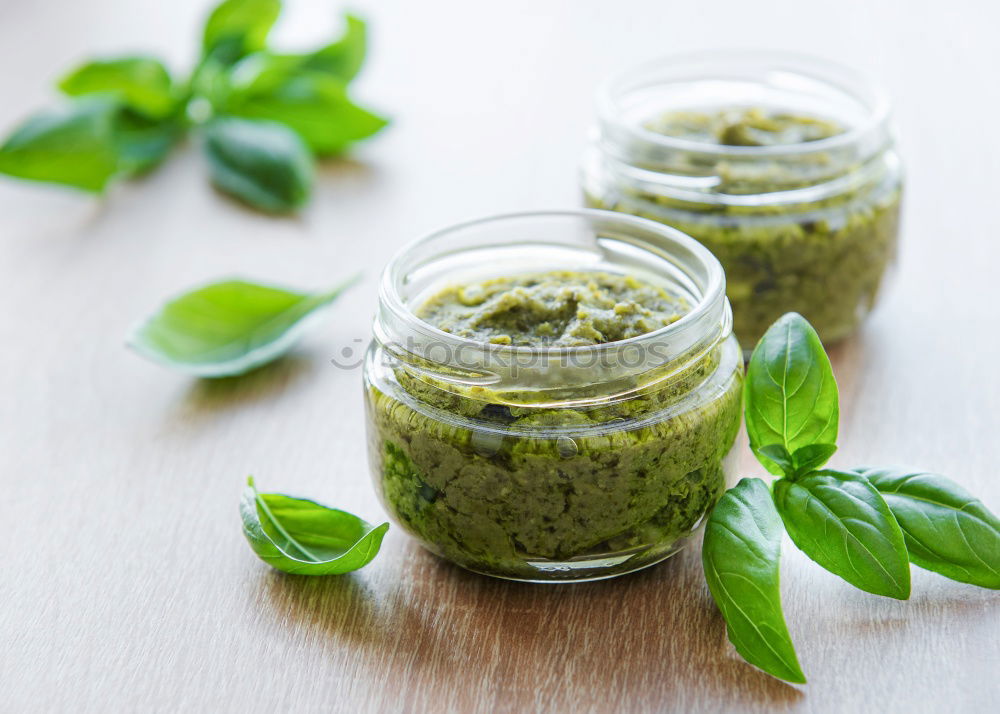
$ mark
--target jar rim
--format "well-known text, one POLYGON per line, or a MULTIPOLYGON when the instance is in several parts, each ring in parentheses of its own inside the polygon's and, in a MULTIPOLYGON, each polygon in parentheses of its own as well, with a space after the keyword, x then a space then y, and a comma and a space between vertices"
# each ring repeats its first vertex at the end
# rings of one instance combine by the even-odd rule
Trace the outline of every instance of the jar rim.
POLYGON ((597 93, 597 110, 599 121, 605 127, 661 149, 691 152, 741 159, 764 159, 832 151, 863 142, 880 133, 887 133, 890 116, 890 103, 884 90, 860 73, 842 64, 803 53, 752 49, 706 50, 671 54, 630 68, 613 76, 601 85, 597 93), (840 134, 813 141, 763 146, 735 146, 715 144, 661 134, 636 123, 623 121, 621 101, 629 92, 659 83, 657 79, 664 71, 713 62, 722 67, 745 69, 755 63, 773 69, 783 66, 790 72, 802 73, 862 103, 868 111, 864 119, 840 134))
POLYGON ((695 325, 710 321, 715 322, 712 311, 729 313, 725 295, 725 274, 717 258, 698 241, 679 230, 649 219, 607 210, 581 208, 500 213, 451 225, 410 241, 393 254, 382 273, 379 291, 379 303, 398 319, 404 320, 427 337, 449 342, 462 347, 486 351, 497 355, 520 356, 541 354, 552 357, 593 354, 645 344, 688 331, 695 325), (488 343, 446 332, 421 319, 403 300, 399 290, 407 276, 402 274, 404 258, 427 244, 456 233, 499 222, 555 219, 560 218, 609 223, 625 228, 631 228, 654 234, 695 256, 706 276, 696 303, 677 321, 653 331, 621 340, 590 345, 570 346, 548 346, 514 345, 488 343))

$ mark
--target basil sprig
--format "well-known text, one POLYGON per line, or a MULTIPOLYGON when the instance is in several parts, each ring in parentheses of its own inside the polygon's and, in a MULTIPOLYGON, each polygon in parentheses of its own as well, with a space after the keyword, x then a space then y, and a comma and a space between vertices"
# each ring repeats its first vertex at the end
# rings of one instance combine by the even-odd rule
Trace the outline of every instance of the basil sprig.
POLYGON ((306 575, 332 575, 348 573, 366 565, 377 555, 383 538, 389 527, 388 522, 373 526, 353 514, 324 506, 313 501, 274 493, 262 494, 257 492, 253 478, 249 478, 240 505, 244 534, 253 551, 266 563, 283 572, 306 575))
POLYGON ((842 470, 823 468, 836 449, 839 413, 837 388, 830 362, 815 331, 803 317, 790 312, 773 324, 755 348, 748 366, 744 390, 745 421, 752 449, 766 469, 778 477, 769 491, 762 479, 745 479, 724 494, 708 518, 703 547, 703 565, 708 586, 725 620, 730 641, 747 661, 778 678, 797 683, 805 682, 785 623, 778 588, 779 547, 782 523, 793 543, 815 562, 863 591, 904 600, 910 594, 910 562, 954 580, 1000 590, 1000 519, 958 485, 946 478, 922 472, 869 468, 842 470))
POLYGON ((347 88, 362 66, 366 50, 366 32, 363 20, 347 14, 345 31, 338 40, 301 54, 276 54, 267 49, 267 38, 281 10, 280 0, 225 0, 212 10, 204 26, 200 59, 188 79, 176 77, 155 56, 135 55, 90 60, 71 70, 57 84, 69 100, 56 110, 39 113, 23 122, 0 146, 0 173, 23 179, 60 184, 100 194, 115 182, 154 169, 190 130, 201 135, 214 186, 251 206, 270 213, 290 213, 305 204, 311 189, 314 157, 341 154, 355 143, 380 131, 388 120, 355 104, 347 88))

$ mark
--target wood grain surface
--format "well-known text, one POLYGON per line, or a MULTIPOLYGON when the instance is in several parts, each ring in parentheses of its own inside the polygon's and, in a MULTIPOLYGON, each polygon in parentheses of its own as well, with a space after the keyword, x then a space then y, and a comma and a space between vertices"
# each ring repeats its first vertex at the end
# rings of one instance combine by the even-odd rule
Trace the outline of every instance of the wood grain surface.
MULTIPOLYGON (((57 189, 0 180, 0 474, 4 531, 0 541, 0 710, 9 712, 660 711, 920 712, 995 711, 1000 693, 1000 595, 916 571, 909 603, 862 594, 810 562, 786 541, 782 573, 786 614, 810 684, 796 689, 744 665, 729 644, 703 581, 697 547, 660 566, 619 580, 571 586, 524 586, 477 577, 439 561, 392 528, 376 561, 353 576, 312 579, 280 575, 257 560, 243 541, 236 506, 247 473, 265 489, 310 495, 374 520, 381 517, 365 462, 359 369, 336 368, 330 358, 352 361, 368 338, 378 272, 401 243, 445 224, 499 211, 577 205, 576 170, 590 120, 592 89, 609 73, 669 51, 727 46, 799 49, 849 63, 880 80, 895 99, 908 177, 901 263, 882 305, 859 335, 832 351, 843 399, 842 446, 834 464, 905 464, 946 473, 1000 511, 1000 405, 998 292, 1000 257, 997 4, 983 2, 717 1, 710 3, 554 0, 492 3, 385 0, 357 4, 373 24, 372 58, 357 87, 358 97, 394 116, 393 126, 348 159, 323 165, 312 204, 299 219, 273 219, 242 209, 207 188, 197 146, 189 146, 161 170, 98 201, 57 189), (242 379, 197 382, 144 361, 122 347, 127 328, 167 296, 217 276, 240 275, 306 288, 329 285, 361 268, 366 277, 292 356, 242 379)), ((0 128, 54 98, 50 81, 84 55, 146 48, 187 69, 205 5, 198 0, 0 0, 0 128)), ((332 2, 291 2, 276 37, 288 46, 319 39, 337 27, 332 2)), ((745 450, 744 473, 760 474, 745 450)))

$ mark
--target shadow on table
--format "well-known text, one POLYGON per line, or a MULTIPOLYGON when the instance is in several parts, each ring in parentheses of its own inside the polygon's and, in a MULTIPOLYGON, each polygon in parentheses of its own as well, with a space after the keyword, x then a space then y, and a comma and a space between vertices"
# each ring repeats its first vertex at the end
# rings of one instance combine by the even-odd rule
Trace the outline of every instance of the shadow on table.
POLYGON ((348 157, 332 157, 323 160, 317 164, 317 173, 325 179, 345 184, 358 185, 366 185, 378 178, 380 174, 379 167, 360 160, 348 157))
POLYGON ((469 573, 430 555, 411 542, 398 550, 399 557, 377 565, 371 587, 363 577, 367 572, 341 578, 306 578, 273 574, 263 582, 264 598, 276 618, 341 642, 349 653, 342 655, 377 681, 391 681, 396 696, 404 696, 417 711, 423 696, 428 707, 515 711, 545 709, 606 711, 629 706, 648 710, 718 708, 720 704, 772 711, 787 709, 803 697, 801 692, 743 663, 727 643, 724 625, 706 590, 696 549, 677 555, 671 562, 622 578, 601 582, 551 586, 500 581, 469 573))
POLYGON ((324 364, 323 360, 303 353, 293 352, 240 376, 208 379, 204 378, 194 381, 185 396, 184 404, 187 415, 206 414, 229 409, 234 409, 251 403, 272 399, 308 377, 324 364))

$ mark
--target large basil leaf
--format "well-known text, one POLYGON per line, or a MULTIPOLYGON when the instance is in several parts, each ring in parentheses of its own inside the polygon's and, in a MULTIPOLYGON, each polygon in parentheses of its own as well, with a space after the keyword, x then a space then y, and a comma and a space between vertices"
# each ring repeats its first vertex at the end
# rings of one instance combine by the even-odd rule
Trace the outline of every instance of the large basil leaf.
POLYGON ((119 170, 119 153, 116 141, 115 123, 120 107, 116 101, 101 97, 91 97, 77 100, 56 110, 40 113, 27 120, 12 133, 0 148, 0 172, 20 178, 68 185, 92 192, 101 192, 119 170))
POLYGON ((303 71, 289 64, 285 58, 264 53, 258 53, 247 58, 234 68, 228 90, 217 108, 223 113, 250 118, 266 119, 280 122, 294 129, 317 155, 329 155, 341 153, 352 143, 370 136, 386 126, 387 120, 353 103, 348 96, 345 82, 329 74, 317 71, 303 71))
POLYGON ((378 552, 383 538, 389 527, 389 523, 373 526, 352 514, 318 504, 310 500, 295 498, 280 494, 259 494, 251 477, 242 496, 240 507, 244 534, 251 547, 260 558, 273 567, 287 573, 307 575, 325 575, 342 574, 356 570, 369 563, 378 552))
POLYGON ((90 61, 73 70, 60 80, 59 86, 67 95, 76 96, 97 93, 111 93, 132 109, 153 118, 163 118, 174 112, 177 102, 169 73, 161 62, 153 58, 140 56, 90 61))
MULTIPOLYGON (((747 371, 744 389, 745 419, 751 445, 760 460, 771 473, 782 474, 782 469, 761 451, 762 447, 778 444, 789 454, 795 454, 799 448, 815 444, 835 444, 838 430, 839 410, 837 386, 830 363, 816 332, 803 317, 795 313, 787 313, 771 326, 754 350, 747 371)), ((821 466, 824 461, 813 459, 813 468, 821 466)))
POLYGON ((274 213, 290 212, 301 206, 308 197, 313 177, 313 160, 307 147, 296 133, 282 124, 268 121, 226 118, 213 121, 205 130, 205 149, 209 162, 212 181, 218 188, 259 209, 274 213))
POLYGON ((767 487, 762 480, 745 478, 724 494, 710 515, 706 526, 702 556, 704 572, 712 595, 725 619, 729 638, 737 650, 747 661, 774 676, 792 682, 805 682, 782 612, 779 583, 779 563, 782 526, 767 487))
POLYGON ((923 472, 872 468, 859 470, 860 474, 869 480, 882 495, 902 529, 910 560, 917 565, 955 580, 991 589, 1000 589, 1000 519, 985 507, 983 503, 954 482, 942 476, 923 472))
POLYGON ((246 55, 264 48, 268 34, 280 14, 281 6, 280 0, 225 0, 213 9, 206 22, 203 35, 202 52, 204 58, 228 65, 246 55))
POLYGON ((310 294, 261 285, 241 280, 229 280, 202 287, 173 299, 133 331, 127 343, 144 357, 177 370, 202 377, 218 377, 242 374, 277 358, 289 350, 307 328, 311 318, 337 297, 351 283, 346 283, 328 292, 310 294))
POLYGON ((899 599, 908 599, 910 591, 909 564, 902 531, 879 492, 866 479, 855 473, 826 470, 808 474, 795 480, 780 479, 773 484, 774 501, 791 539, 804 553, 820 565, 862 590, 899 599))

